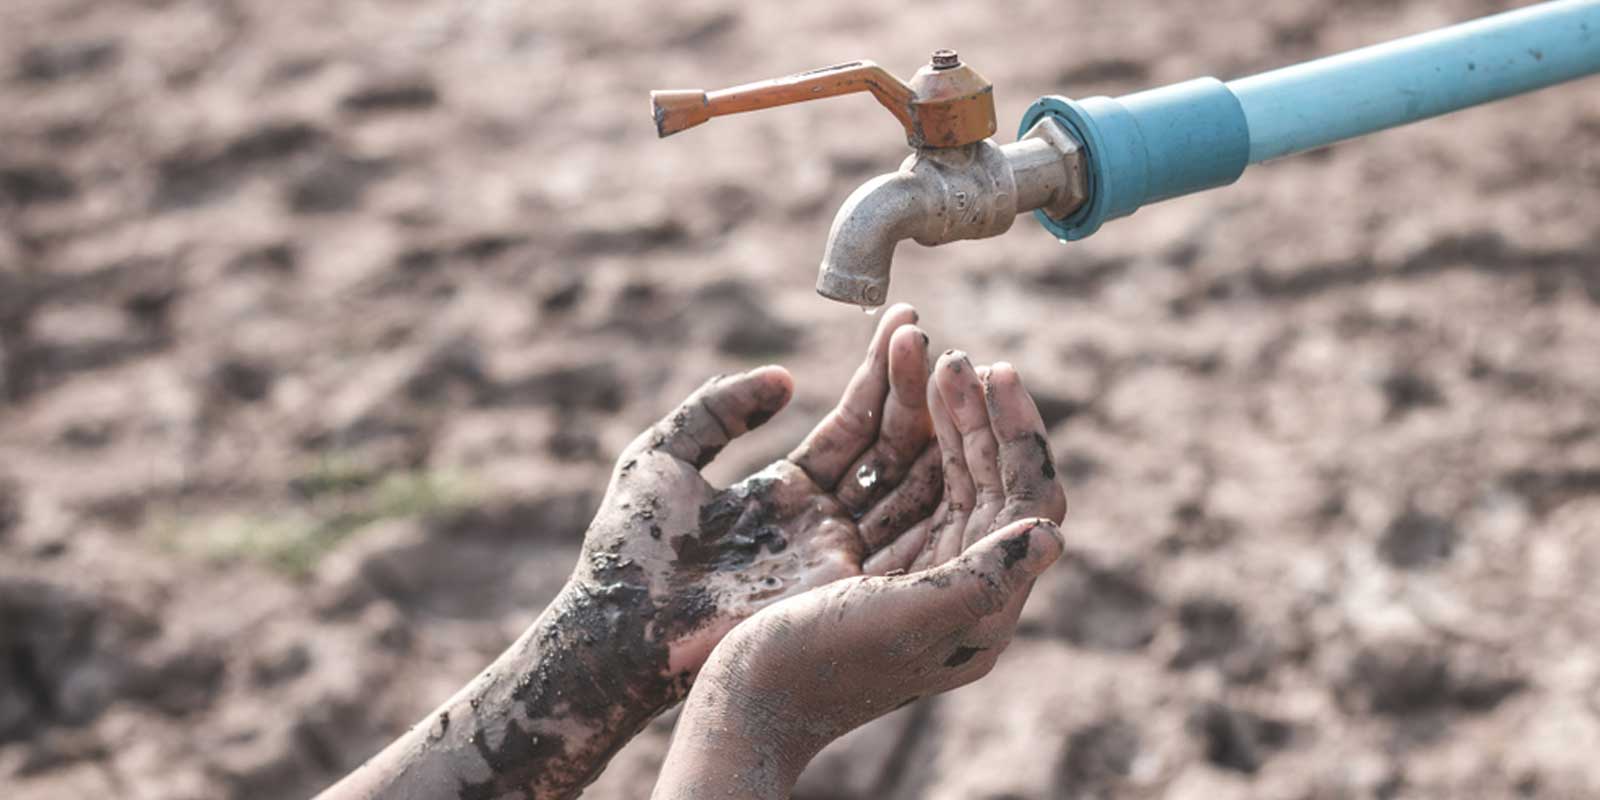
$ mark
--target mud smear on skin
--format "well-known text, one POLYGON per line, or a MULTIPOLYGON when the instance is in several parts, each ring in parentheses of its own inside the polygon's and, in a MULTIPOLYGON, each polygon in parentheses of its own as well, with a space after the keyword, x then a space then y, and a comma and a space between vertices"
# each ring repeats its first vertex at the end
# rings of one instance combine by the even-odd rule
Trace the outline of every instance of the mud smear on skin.
POLYGON ((988 648, 970 646, 963 646, 958 648, 942 663, 946 667, 951 669, 968 663, 974 656, 988 648))
POLYGON ((735 570, 751 564, 764 548, 772 554, 784 552, 789 543, 776 523, 777 511, 768 499, 776 480, 765 478, 753 478, 719 493, 699 511, 697 535, 684 534, 670 539, 679 566, 702 573, 735 570))
MULTIPOLYGON (((720 608, 703 580, 707 573, 742 569, 764 550, 776 554, 787 550, 788 542, 775 522, 777 511, 769 497, 776 480, 757 478, 719 493, 699 511, 697 531, 670 538, 679 571, 667 601, 658 604, 652 597, 643 567, 621 555, 621 540, 588 553, 587 564, 594 579, 578 583, 552 605, 538 627, 539 669, 515 679, 509 696, 529 720, 556 719, 582 723, 596 733, 596 742, 571 742, 561 736, 539 732, 508 718, 499 744, 491 744, 488 729, 480 722, 469 740, 494 775, 487 781, 461 784, 459 800, 483 800, 519 790, 534 796, 587 785, 599 774, 612 756, 658 712, 686 696, 692 676, 669 673, 669 642, 682 640, 706 624, 720 608), (631 676, 625 684, 611 675, 631 676)), ((651 497, 633 515, 635 524, 646 525, 651 538, 662 538, 662 527, 654 521, 658 499, 651 497)))
POLYGON ((1002 541, 1000 545, 1003 555, 1002 567, 1009 569, 1028 555, 1030 536, 1032 528, 1028 530, 1014 535, 1002 541))
POLYGON ((771 410, 762 409, 751 413, 746 417, 745 424, 747 431, 752 431, 768 422, 778 412, 771 410))
MULTIPOLYGON (((525 719, 576 722, 595 734, 579 742, 506 718, 498 743, 491 742, 490 731, 499 728, 479 718, 468 740, 493 774, 485 781, 460 783, 458 800, 486 800, 517 792, 530 797, 565 795, 592 782, 615 754, 661 710, 682 699, 692 682, 689 673, 670 674, 668 645, 699 626, 717 610, 705 591, 674 593, 675 600, 659 605, 652 599, 643 567, 619 555, 620 542, 590 555, 593 580, 579 582, 555 601, 518 648, 538 650, 518 662, 537 661, 539 667, 510 681, 508 702, 474 698, 470 703, 475 717, 481 704, 493 709, 519 707, 525 719)), ((491 684, 491 692, 506 693, 505 683, 491 684)))
POLYGON ((703 468, 711 463, 720 453, 724 449, 724 445, 716 445, 702 448, 695 460, 694 464, 697 469, 703 468))
POLYGON ((1048 480, 1054 480, 1056 477, 1056 470, 1050 450, 1048 442, 1043 435, 1037 433, 1033 434, 1036 445, 1039 447, 1042 466, 1042 475, 1048 480))
MULTIPOLYGON (((657 433, 652 442, 652 448, 661 450, 669 437, 695 439, 692 433, 685 434, 688 424, 690 411, 686 408, 679 408, 672 416, 670 424, 670 433, 657 433)), ((697 469, 705 468, 721 452, 725 444, 700 447, 691 461, 697 469)), ((725 441, 733 438, 724 427, 723 433, 725 441)), ((709 385, 714 385, 721 377, 712 380, 709 385)), ((715 421, 716 416, 707 414, 715 421)))
MULTIPOLYGON (((929 470, 919 472, 913 467, 912 473, 895 486, 890 486, 881 493, 885 495, 895 491, 920 492, 920 503, 900 509, 887 519, 888 529, 895 532, 892 536, 898 536, 934 513, 943 499, 944 473, 943 465, 935 463, 929 470)), ((936 441, 930 441, 924 448, 924 454, 929 450, 935 450, 939 447, 936 441)), ((862 519, 873 510, 869 507, 861 512, 862 519)))
MULTIPOLYGON (((745 568, 763 551, 781 554, 790 544, 774 521, 778 511, 770 499, 775 479, 753 478, 719 493, 699 510, 696 531, 670 537, 677 571, 666 601, 653 600, 644 568, 621 554, 622 536, 589 551, 585 559, 591 579, 578 582, 551 605, 524 648, 537 646, 537 670, 513 679, 509 704, 489 703, 489 708, 520 706, 524 719, 576 721, 596 734, 578 742, 506 718, 499 744, 491 744, 490 727, 481 718, 468 739, 493 774, 487 781, 460 784, 458 800, 484 800, 519 791, 528 796, 555 795, 590 784, 614 754, 660 711, 686 696, 693 676, 669 673, 669 643, 687 638, 714 617, 720 609, 704 578, 709 573, 745 568)), ((660 499, 649 495, 632 514, 629 527, 640 526, 653 539, 666 538, 661 523, 655 519, 660 499)), ((746 422, 752 429, 771 417, 771 411, 757 411, 746 422)), ((671 422, 676 431, 688 423, 681 411, 671 422)), ((705 448, 698 459, 707 462, 718 448, 705 448)), ((624 474, 637 465, 632 460, 621 467, 624 474)), ((476 713, 481 699, 473 699, 472 708, 476 713)))
MULTIPOLYGON (((754 430, 772 418, 787 399, 787 391, 774 391, 769 388, 757 389, 761 394, 758 398, 759 407, 745 417, 745 433, 754 430)), ((707 408, 704 413, 716 426, 720 427, 723 440, 722 444, 701 447, 692 462, 697 469, 704 468, 719 455, 727 444, 739 436, 740 432, 729 430, 721 418, 707 408)), ((689 423, 690 411, 686 408, 680 408, 673 416, 671 422, 671 434, 676 437, 683 435, 689 423)), ((731 376, 720 375, 710 380, 703 391, 709 391, 731 376)), ((664 443, 664 437, 657 435, 653 446, 659 448, 664 443)), ((706 404, 703 398, 701 404, 706 404)))

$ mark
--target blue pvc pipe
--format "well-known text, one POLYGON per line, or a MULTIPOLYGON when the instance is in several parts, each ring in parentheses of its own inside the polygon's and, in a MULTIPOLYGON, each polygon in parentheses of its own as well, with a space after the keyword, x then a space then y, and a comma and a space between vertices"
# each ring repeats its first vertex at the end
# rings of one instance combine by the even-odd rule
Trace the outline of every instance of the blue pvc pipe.
POLYGON ((1145 204, 1232 183, 1248 165, 1600 72, 1600 0, 1558 0, 1230 82, 1204 78, 1116 98, 1093 97, 1078 101, 1056 96, 1042 97, 1025 113, 1018 136, 1046 116, 1055 117, 1082 141, 1087 156, 1089 200, 1070 218, 1056 221, 1040 211, 1035 214, 1056 237, 1071 240, 1091 235, 1106 221, 1131 214, 1145 204))
POLYGON ((1048 115, 1065 125, 1084 146, 1088 199, 1073 215, 1061 221, 1050 217, 1042 209, 1035 212, 1036 218, 1061 240, 1077 240, 1093 234, 1106 221, 1133 214, 1141 205, 1233 183, 1248 165, 1249 137, 1246 117, 1236 97, 1215 78, 1203 78, 1117 98, 1093 97, 1075 101, 1056 96, 1040 97, 1023 116, 1020 135, 1048 115))
POLYGON ((1600 72, 1600 0, 1565 0, 1537 5, 1229 82, 1245 113, 1250 135, 1250 164, 1292 154, 1353 137, 1451 112, 1600 72))

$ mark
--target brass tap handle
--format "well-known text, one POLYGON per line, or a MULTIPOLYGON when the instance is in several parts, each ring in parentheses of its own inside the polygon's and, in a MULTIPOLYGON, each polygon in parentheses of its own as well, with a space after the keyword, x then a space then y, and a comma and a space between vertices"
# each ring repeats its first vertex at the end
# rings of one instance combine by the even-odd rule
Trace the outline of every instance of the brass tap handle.
POLYGON ((715 116, 752 111, 810 100, 869 90, 881 104, 897 117, 909 131, 911 127, 910 105, 914 97, 910 87, 871 61, 855 61, 773 79, 746 84, 711 92, 696 90, 658 90, 651 93, 653 112, 659 135, 663 137, 702 123, 715 116))
POLYGON ((912 147, 953 147, 980 141, 997 131, 991 85, 975 71, 961 63, 954 52, 942 50, 906 84, 872 61, 856 61, 711 92, 700 90, 660 90, 651 92, 652 111, 659 137, 664 137, 707 121, 711 117, 757 110, 862 91, 870 92, 901 124, 912 147))

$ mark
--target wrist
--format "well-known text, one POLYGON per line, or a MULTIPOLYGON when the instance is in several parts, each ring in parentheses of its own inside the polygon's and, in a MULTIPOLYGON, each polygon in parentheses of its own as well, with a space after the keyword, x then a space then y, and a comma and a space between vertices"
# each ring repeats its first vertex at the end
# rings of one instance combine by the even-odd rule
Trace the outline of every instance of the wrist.
POLYGON ((654 717, 684 694, 686 682, 667 676, 665 647, 653 647, 642 629, 648 618, 641 614, 636 601, 648 602, 648 593, 620 582, 603 585, 577 578, 568 583, 534 623, 471 684, 445 705, 441 721, 427 727, 438 737, 427 749, 438 756, 448 752, 457 784, 490 797, 520 791, 535 797, 571 797, 596 777, 614 755, 654 717))
POLYGON ((787 692, 763 688, 736 659, 713 658, 706 666, 686 700, 656 792, 655 800, 666 800, 723 794, 756 798, 788 798, 802 770, 829 739, 805 728, 803 716, 786 707, 787 692))
POLYGON ((646 586, 624 581, 603 582, 584 577, 571 578, 533 627, 506 655, 518 661, 517 669, 536 669, 538 678, 566 674, 592 685, 589 699, 594 705, 626 710, 628 718, 637 718, 641 725, 685 698, 693 676, 672 673, 668 645, 650 633, 657 613, 646 586))

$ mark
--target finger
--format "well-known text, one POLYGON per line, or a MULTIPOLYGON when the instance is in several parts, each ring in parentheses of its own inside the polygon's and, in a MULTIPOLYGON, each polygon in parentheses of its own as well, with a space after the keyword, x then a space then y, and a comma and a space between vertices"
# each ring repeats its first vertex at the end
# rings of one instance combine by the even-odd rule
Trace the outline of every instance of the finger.
POLYGON ((1020 375, 1010 363, 1000 362, 993 365, 984 386, 986 403, 994 435, 998 445, 1000 472, 1006 498, 1005 505, 997 520, 1001 524, 1028 517, 1044 517, 1061 522, 1066 511, 1065 493, 1058 482, 1044 423, 1033 400, 1024 387, 1020 375))
POLYGON ((789 456, 789 460, 798 465, 823 489, 832 490, 855 459, 869 447, 877 436, 883 405, 889 391, 889 343, 896 330, 917 320, 915 309, 905 304, 896 304, 886 311, 869 345, 864 362, 858 368, 841 396, 840 402, 789 456))
POLYGON ((846 508, 858 512, 867 508, 901 482, 934 434, 927 404, 927 390, 929 381, 927 335, 913 324, 898 329, 891 338, 889 366, 889 395, 883 406, 882 419, 877 439, 868 450, 847 468, 835 491, 835 495, 846 508))
POLYGON ((635 442, 630 451, 642 449, 663 452, 698 469, 709 463, 729 441, 764 423, 785 406, 793 395, 793 378, 782 367, 768 366, 742 373, 713 379, 692 394, 673 412, 658 422, 635 442))
MULTIPOLYGON (((930 380, 928 388, 928 404, 940 454, 944 483, 946 515, 934 527, 925 546, 926 554, 917 556, 912 568, 929 566, 946 562, 960 551, 967 517, 976 503, 976 489, 967 465, 960 432, 956 426, 935 380, 930 380)), ((942 360, 939 367, 947 368, 946 361, 942 360)))
POLYGON ((949 524, 942 526, 935 537, 930 542, 930 550, 927 565, 934 566, 947 563, 960 554, 967 544, 967 531, 971 526, 971 512, 962 512, 958 514, 953 514, 949 524))
POLYGON ((862 573, 868 575, 885 575, 892 572, 902 572, 914 569, 916 559, 926 551, 926 544, 934 529, 936 519, 944 513, 937 510, 933 516, 922 520, 898 536, 867 559, 863 564, 862 573))
POLYGON ((943 494, 943 479, 938 448, 926 447, 904 479, 886 496, 869 510, 860 520, 859 531, 867 552, 874 553, 919 522, 927 518, 938 506, 943 494))
MULTIPOLYGON (((961 434, 935 382, 930 380, 927 393, 927 399, 931 419, 940 453, 947 494, 951 506, 959 510, 970 509, 976 500, 976 489, 966 463, 961 434)), ((937 369, 948 369, 948 363, 942 358, 937 369)))
MULTIPOLYGON (((950 536, 948 527, 941 524, 940 520, 934 519, 921 550, 913 558, 907 570, 909 572, 919 572, 941 563, 936 561, 935 557, 940 548, 940 539, 950 536)), ((953 536, 959 540, 960 536, 959 529, 953 536)))
POLYGON ((1003 612, 1018 611, 1035 579, 1062 555, 1064 544, 1058 525, 1047 519, 1033 518, 1019 521, 990 532, 952 561, 902 579, 927 624, 946 630, 953 630, 976 623, 1003 612))
MULTIPOLYGON (((965 464, 974 486, 974 509, 989 507, 999 508, 1005 497, 997 460, 998 448, 992 429, 978 372, 964 353, 956 351, 944 354, 935 370, 934 379, 950 418, 959 436, 965 464)), ((976 540, 977 532, 970 532, 970 539, 976 540)))

